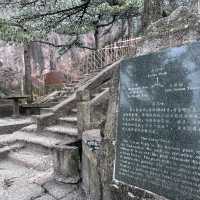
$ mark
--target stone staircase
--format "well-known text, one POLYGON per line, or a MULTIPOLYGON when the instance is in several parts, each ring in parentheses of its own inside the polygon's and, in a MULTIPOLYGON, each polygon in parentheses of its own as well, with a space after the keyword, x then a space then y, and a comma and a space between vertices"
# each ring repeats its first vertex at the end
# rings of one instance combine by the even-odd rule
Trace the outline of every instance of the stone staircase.
MULTIPOLYGON (((77 152, 77 158, 79 158, 80 136, 78 132, 77 123, 77 109, 73 108, 66 116, 59 117, 56 121, 56 123, 43 128, 42 130, 38 130, 38 126, 37 123, 28 126, 16 132, 11 135, 5 135, 0 138, 0 155, 7 156, 8 159, 20 165, 39 170, 43 171, 55 168, 55 163, 57 164, 56 160, 59 153, 65 151, 74 154, 74 152, 77 152)), ((35 104, 50 103, 51 107, 42 109, 42 115, 51 113, 53 108, 57 106, 70 96, 70 94, 76 90, 72 87, 76 88, 83 84, 92 76, 86 76, 86 78, 80 79, 80 82, 68 85, 67 92, 65 90, 59 91, 54 92, 49 95, 38 100, 35 104), (79 85, 77 87, 75 85, 79 85)), ((79 177, 70 177, 70 182, 75 183, 79 181, 79 177)), ((66 176, 65 182, 69 182, 66 176)), ((77 161, 79 167, 80 160, 77 161)), ((36 118, 39 116, 34 116, 32 117, 36 118)), ((70 158, 70 154, 68 157, 70 158)), ((77 168, 77 166, 73 167, 77 168)), ((79 169, 76 170, 79 171, 79 169)))
POLYGON ((0 155, 5 158, 8 159, 17 164, 40 171, 53 170, 52 176, 61 180, 66 183, 78 183, 80 179, 79 173, 80 161, 80 157, 79 153, 81 144, 80 136, 78 132, 77 123, 77 109, 71 109, 71 111, 65 116, 58 118, 56 123, 49 126, 43 128, 43 130, 38 130, 37 123, 33 124, 22 129, 10 135, 3 135, 0 139, 0 155), (68 169, 64 169, 65 166, 68 169))
MULTIPOLYGON (((71 83, 65 84, 62 90, 56 91, 50 93, 45 96, 38 97, 31 105, 27 105, 34 108, 35 106, 39 108, 41 114, 49 113, 49 108, 53 107, 57 105, 69 97, 74 93, 75 93, 77 89, 81 87, 89 81, 95 76, 98 74, 96 73, 93 73, 89 74, 84 74, 76 81, 72 81, 71 83)), ((26 108, 26 105, 24 105, 22 106, 26 108)))
MULTIPOLYGON (((68 184, 77 184, 81 181, 80 174, 80 166, 82 153, 81 134, 84 130, 95 129, 101 130, 100 126, 105 125, 105 117, 107 113, 107 108, 102 107, 102 104, 108 103, 110 92, 110 80, 117 65, 109 65, 105 69, 89 74, 84 74, 79 81, 65 87, 63 91, 58 91, 43 98, 39 99, 37 103, 50 103, 50 107, 42 110, 42 114, 38 116, 34 116, 35 123, 9 135, 2 135, 0 138, 0 157, 3 159, 7 159, 20 166, 44 172, 48 171, 52 172, 50 176, 56 180, 68 184), (96 119, 93 111, 99 113, 96 119), (83 107, 79 108, 80 101, 83 107)), ((101 137, 101 131, 99 131, 99 137, 101 137)), ((93 144, 93 149, 95 149, 93 144)))
MULTIPOLYGON (((74 88, 70 90, 74 92, 74 94, 61 91, 52 93, 43 99, 40 99, 40 103, 51 103, 52 107, 48 108, 42 109, 42 114, 38 116, 33 116, 35 123, 24 128, 10 135, 3 135, 0 139, 0 156, 5 159, 7 159, 20 166, 21 166, 40 171, 52 171, 51 177, 61 182, 74 184, 80 181, 81 143, 81 136, 78 130, 78 126, 76 94, 77 89, 86 85, 97 74, 90 74, 81 78, 79 82, 69 86, 74 88), (48 123, 41 127, 41 122, 46 121, 46 118, 50 117, 55 116, 54 120, 52 122, 48 123)), ((92 98, 97 97, 101 90, 93 94, 92 98)))

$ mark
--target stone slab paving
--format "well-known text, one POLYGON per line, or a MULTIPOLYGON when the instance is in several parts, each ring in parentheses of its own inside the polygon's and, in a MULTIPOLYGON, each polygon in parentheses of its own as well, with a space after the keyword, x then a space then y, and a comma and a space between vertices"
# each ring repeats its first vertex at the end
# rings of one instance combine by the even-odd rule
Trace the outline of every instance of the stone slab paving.
POLYGON ((77 190, 77 186, 76 185, 66 184, 55 181, 51 181, 47 183, 43 186, 48 192, 48 193, 57 199, 61 199, 61 198, 65 197, 76 190, 77 190))
POLYGON ((44 171, 49 169, 52 168, 53 164, 52 161, 53 159, 51 154, 39 153, 38 153, 34 151, 20 149, 19 151, 11 152, 8 154, 8 158, 19 165, 20 165, 24 166, 28 168, 32 168, 40 171, 44 171))
POLYGON ((16 181, 18 182, 12 183, 14 184, 8 187, 9 188, 4 188, 4 190, 1 190, 0 195, 0 199, 5 200, 26 200, 33 199, 39 196, 43 193, 44 193, 44 189, 40 186, 36 184, 30 184, 25 181, 19 181, 21 182, 16 181))
POLYGON ((76 191, 72 191, 74 192, 70 193, 65 197, 60 200, 86 200, 86 199, 80 190, 76 191))
POLYGON ((22 167, 20 167, 7 160, 4 160, 0 162, 0 199, 5 200, 28 200, 32 198, 35 198, 40 195, 44 192, 44 189, 39 185, 30 181, 32 177, 34 177, 37 173, 36 171, 22 167))
POLYGON ((28 180, 37 175, 37 171, 20 166, 17 165, 10 161, 6 159, 4 159, 0 161, 0 182, 4 179, 10 179, 14 181, 24 179, 28 180))
POLYGON ((42 171, 44 172, 39 171, 16 164, 6 158, 0 161, 0 200, 85 200, 85 199, 78 186, 74 184, 67 184, 63 183, 53 180, 53 173, 50 171, 42 171))
POLYGON ((44 194, 44 195, 35 199, 36 200, 56 200, 56 199, 48 194, 44 194))

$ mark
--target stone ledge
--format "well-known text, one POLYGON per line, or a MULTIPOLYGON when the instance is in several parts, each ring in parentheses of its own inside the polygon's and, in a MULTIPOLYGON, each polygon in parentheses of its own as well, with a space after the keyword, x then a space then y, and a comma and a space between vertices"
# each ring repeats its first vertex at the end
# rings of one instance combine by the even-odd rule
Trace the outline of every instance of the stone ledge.
POLYGON ((83 132, 82 138, 83 142, 86 142, 88 140, 95 140, 101 142, 102 140, 101 134, 100 133, 100 129, 93 129, 91 130, 87 130, 83 132))
POLYGON ((70 141, 66 141, 66 142, 62 140, 53 138, 48 138, 44 136, 33 134, 26 132, 19 131, 12 134, 13 135, 8 135, 2 136, 0 140, 0 144, 5 145, 13 144, 13 143, 17 142, 21 142, 33 144, 40 145, 47 148, 51 149, 62 150, 64 149, 69 150, 76 148, 77 147, 69 146, 72 144, 78 141, 75 139, 71 139, 70 141))
POLYGON ((13 144, 15 145, 7 146, 0 148, 0 154, 5 154, 10 152, 11 151, 23 148, 25 146, 22 144, 13 144))
POLYGON ((65 126, 67 127, 60 125, 53 125, 55 126, 50 126, 45 128, 44 131, 52 132, 55 133, 63 135, 65 135, 73 137, 77 137, 79 136, 78 131, 78 129, 76 128, 72 128, 65 126))
POLYGON ((30 118, 21 118, 17 119, 13 118, 4 118, 0 119, 0 135, 10 134, 16 131, 21 129, 22 128, 31 124, 33 124, 33 120, 30 118))

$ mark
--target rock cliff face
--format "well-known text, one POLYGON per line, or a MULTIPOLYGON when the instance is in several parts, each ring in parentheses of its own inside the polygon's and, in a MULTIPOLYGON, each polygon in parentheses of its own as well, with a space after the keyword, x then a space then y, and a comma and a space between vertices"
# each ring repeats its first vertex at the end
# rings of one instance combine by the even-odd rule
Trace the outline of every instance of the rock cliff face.
MULTIPOLYGON (((42 86, 44 77, 43 75, 53 70, 61 72, 65 74, 67 79, 78 79, 79 75, 79 69, 78 67, 81 60, 88 52, 89 50, 85 49, 73 48, 65 52, 62 56, 58 54, 58 49, 51 46, 46 45, 39 43, 32 43, 31 48, 31 54, 32 56, 31 61, 32 69, 33 85, 37 87, 42 86)), ((24 74, 23 47, 22 45, 20 46, 9 44, 4 42, 0 42, 0 88, 9 92, 19 93, 20 87, 22 84, 24 74)), ((102 31, 100 32, 99 41, 99 46, 101 47, 111 43, 116 40, 120 38, 128 35, 128 29, 127 22, 123 23, 120 21, 114 25, 112 29, 106 34, 102 31)), ((62 44, 73 39, 69 37, 53 34, 49 36, 51 41, 56 44, 62 44)), ((86 46, 93 47, 95 43, 93 34, 91 33, 81 36, 82 43, 86 46)), ((133 25, 132 29, 136 32, 139 24, 138 20, 133 20, 133 25)))
MULTIPOLYGON (((42 75, 52 70, 59 71, 63 72, 67 78, 77 79, 79 75, 78 70, 79 72, 78 66, 81 61, 81 58, 85 56, 88 50, 81 50, 77 48, 73 48, 70 50, 64 53, 64 55, 60 56, 55 48, 43 44, 35 43, 32 46, 32 69, 33 83, 36 87, 43 83, 43 79, 42 75)), ((0 92, 4 91, 19 93, 21 87, 24 74, 23 47, 10 44, 4 42, 0 42, 0 92)), ((121 37, 128 36, 130 31, 135 34, 140 30, 141 24, 141 20, 140 17, 131 20, 131 28, 127 21, 122 20, 116 23, 108 34, 106 34, 102 31, 100 34, 99 39, 100 47, 113 42, 121 37)), ((174 10, 181 5, 185 5, 189 6, 193 5, 194 10, 197 11, 197 4, 198 0, 188 1, 190 0, 163 0, 163 11, 167 14, 171 13, 174 10)), ((94 37, 92 33, 82 36, 82 40, 85 46, 94 46, 94 37)), ((56 35, 54 34, 51 39, 55 41, 58 44, 64 43, 66 41, 70 41, 70 38, 56 35)))
MULTIPOLYGON (((7 93, 5 92, 10 92, 15 90, 19 90, 20 88, 21 82, 23 75, 23 68, 22 66, 24 65, 23 58, 23 48, 20 46, 6 44, 5 42, 0 42, 0 92, 7 93)), ((14 92, 18 92, 20 91, 16 91, 14 92)))
MULTIPOLYGON (((31 50, 32 58, 31 57, 32 73, 33 85, 37 87, 42 83, 43 77, 41 76, 52 70, 64 72, 62 73, 66 74, 70 74, 70 76, 75 77, 77 73, 77 69, 76 68, 80 58, 84 55, 84 51, 79 51, 76 49, 72 49, 61 56, 57 52, 57 50, 49 46, 37 43, 33 43, 31 46, 31 50)), ((23 46, 12 44, 6 43, 0 40, 0 96, 3 93, 11 93, 20 94, 22 89, 24 73, 24 60, 23 56, 24 50, 23 46)))

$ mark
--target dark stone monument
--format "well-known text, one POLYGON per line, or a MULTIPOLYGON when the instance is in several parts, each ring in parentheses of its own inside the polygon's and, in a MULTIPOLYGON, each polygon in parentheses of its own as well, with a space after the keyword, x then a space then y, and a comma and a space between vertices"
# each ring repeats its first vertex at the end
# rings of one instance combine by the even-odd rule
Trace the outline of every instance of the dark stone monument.
POLYGON ((200 200, 200 43, 196 42, 180 47, 166 49, 158 53, 154 53, 122 61, 120 69, 120 93, 119 114, 117 140, 115 170, 114 179, 128 185, 133 185, 153 192, 173 200, 200 200))

